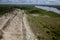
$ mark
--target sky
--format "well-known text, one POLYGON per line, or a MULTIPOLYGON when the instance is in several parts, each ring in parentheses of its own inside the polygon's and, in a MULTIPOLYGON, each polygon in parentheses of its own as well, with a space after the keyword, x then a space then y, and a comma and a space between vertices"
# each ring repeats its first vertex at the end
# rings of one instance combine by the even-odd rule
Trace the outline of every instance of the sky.
POLYGON ((0 4, 42 4, 47 5, 45 4, 50 5, 60 5, 60 0, 0 0, 0 4))

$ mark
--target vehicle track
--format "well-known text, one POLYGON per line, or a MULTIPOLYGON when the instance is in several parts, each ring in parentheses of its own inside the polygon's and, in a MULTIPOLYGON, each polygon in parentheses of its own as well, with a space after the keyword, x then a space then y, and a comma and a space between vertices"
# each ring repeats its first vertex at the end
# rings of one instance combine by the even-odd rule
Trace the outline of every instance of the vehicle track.
POLYGON ((26 29, 24 25, 24 20, 23 22, 24 18, 23 20, 24 14, 24 12, 22 12, 22 26, 23 36, 23 40, 27 40, 26 35, 26 29))

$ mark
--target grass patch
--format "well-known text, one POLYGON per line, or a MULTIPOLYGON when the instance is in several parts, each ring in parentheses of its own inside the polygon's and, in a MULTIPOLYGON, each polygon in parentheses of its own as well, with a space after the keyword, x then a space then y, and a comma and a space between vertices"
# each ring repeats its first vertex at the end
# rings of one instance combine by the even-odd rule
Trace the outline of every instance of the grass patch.
POLYGON ((28 20, 32 30, 35 35, 37 36, 38 40, 60 40, 60 28, 59 30, 60 26, 60 14, 54 13, 56 12, 48 11, 40 9, 33 7, 35 8, 33 8, 29 10, 25 10, 25 12, 26 12, 28 16, 27 17, 28 20), (35 15, 38 14, 40 16, 33 16, 35 15), (31 14, 35 14, 33 15, 31 14))
POLYGON ((16 8, 11 7, 0 7, 0 16, 4 15, 4 14, 12 11, 16 8))
POLYGON ((32 14, 28 14, 28 17, 27 17, 28 20, 32 30, 33 30, 33 32, 37 37, 39 40, 41 40, 41 39, 43 40, 44 37, 44 40, 60 40, 60 17, 49 17, 49 18, 46 18, 46 17, 41 17, 45 15, 41 15, 39 14, 39 16, 33 16, 32 14), (47 35, 47 34, 49 34, 47 35), (41 35, 43 35, 41 36, 41 35), (42 36, 43 36, 43 37, 42 36), (42 37, 42 38, 41 38, 42 37), (46 38, 45 38, 46 37, 46 38))

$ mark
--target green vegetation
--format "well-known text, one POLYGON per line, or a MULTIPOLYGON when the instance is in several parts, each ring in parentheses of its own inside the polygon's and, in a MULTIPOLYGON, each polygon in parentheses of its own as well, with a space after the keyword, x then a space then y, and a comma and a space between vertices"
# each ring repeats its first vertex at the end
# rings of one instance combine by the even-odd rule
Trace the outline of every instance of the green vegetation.
POLYGON ((60 40, 60 14, 58 14, 54 12, 44 10, 40 9, 33 7, 35 8, 33 8, 29 10, 25 10, 25 12, 26 12, 28 16, 27 17, 28 20, 32 30, 34 34, 35 34, 38 39, 39 40, 60 40))
POLYGON ((32 8, 33 6, 28 5, 30 6, 24 5, 17 5, 5 4, 0 4, 0 16, 8 12, 10 12, 16 9, 17 8, 24 10, 27 10, 32 8))
POLYGON ((10 7, 0 7, 0 16, 4 15, 6 13, 10 12, 14 10, 14 8, 10 7))
POLYGON ((60 15, 60 14, 55 13, 55 12, 43 10, 35 7, 31 7, 30 9, 26 10, 26 13, 33 14, 41 14, 45 15, 45 14, 50 16, 59 17, 60 15))

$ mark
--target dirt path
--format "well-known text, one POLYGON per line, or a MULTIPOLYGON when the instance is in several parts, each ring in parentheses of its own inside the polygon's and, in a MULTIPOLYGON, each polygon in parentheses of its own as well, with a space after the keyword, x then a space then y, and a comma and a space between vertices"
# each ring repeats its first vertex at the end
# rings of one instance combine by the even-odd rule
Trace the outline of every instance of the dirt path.
MULTIPOLYGON (((11 15, 7 17, 9 18, 7 22, 5 21, 3 22, 6 22, 3 27, 4 28, 1 28, 3 31, 4 32, 3 37, 1 40, 37 40, 30 28, 27 22, 26 18, 26 14, 24 14, 24 12, 20 10, 19 11, 15 11, 13 15, 8 14, 11 15)), ((0 23, 1 23, 1 22, 0 21, 0 23)), ((3 23, 2 22, 2 24, 3 24, 3 23)))
POLYGON ((37 40, 37 39, 30 28, 30 27, 27 21, 27 15, 25 13, 23 17, 24 26, 26 30, 26 36, 27 40, 37 40))

